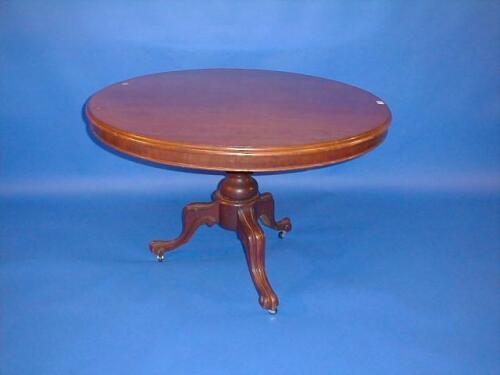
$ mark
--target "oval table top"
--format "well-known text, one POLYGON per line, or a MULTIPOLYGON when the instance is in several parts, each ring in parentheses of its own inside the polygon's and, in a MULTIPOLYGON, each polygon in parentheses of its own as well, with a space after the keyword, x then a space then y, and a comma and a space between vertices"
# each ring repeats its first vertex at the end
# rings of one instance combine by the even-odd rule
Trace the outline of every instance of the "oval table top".
POLYGON ((391 120, 391 112, 381 99, 366 91, 337 81, 299 74, 274 71, 237 69, 204 69, 178 71, 142 76, 111 85, 94 94, 87 102, 85 109, 90 128, 99 140, 113 148, 130 155, 162 164, 205 170, 253 172, 280 171, 310 168, 341 162, 361 155, 376 147, 386 136, 391 120))

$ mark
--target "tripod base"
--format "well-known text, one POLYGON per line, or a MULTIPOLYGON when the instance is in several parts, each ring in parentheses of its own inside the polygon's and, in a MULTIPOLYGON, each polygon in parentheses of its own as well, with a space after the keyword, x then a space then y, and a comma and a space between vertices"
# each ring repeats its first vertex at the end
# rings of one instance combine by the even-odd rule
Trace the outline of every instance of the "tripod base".
POLYGON ((265 268, 265 234, 259 224, 259 220, 265 225, 278 231, 281 239, 291 228, 291 221, 287 218, 276 221, 274 215, 274 200, 270 193, 259 194, 257 181, 248 173, 228 173, 224 179, 220 182, 218 188, 212 195, 212 203, 190 203, 183 210, 183 228, 181 234, 175 239, 166 241, 162 240, 155 240, 150 243, 150 249, 157 257, 159 261, 163 261, 165 252, 171 251, 188 242, 198 227, 202 225, 210 225, 218 224, 223 228, 237 232, 245 251, 248 267, 256 289, 259 295, 259 302, 261 306, 272 314, 276 314, 279 301, 278 297, 272 288, 268 279, 265 268))

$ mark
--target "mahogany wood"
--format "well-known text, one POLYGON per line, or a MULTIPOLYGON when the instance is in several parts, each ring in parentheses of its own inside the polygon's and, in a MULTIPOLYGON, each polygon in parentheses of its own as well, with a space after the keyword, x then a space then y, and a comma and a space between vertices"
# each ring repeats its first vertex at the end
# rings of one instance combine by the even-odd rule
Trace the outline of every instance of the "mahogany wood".
POLYGON ((236 69, 210 69, 163 73, 139 77, 114 84, 98 92, 88 100, 85 110, 90 129, 105 144, 124 153, 162 164, 223 172, 227 173, 212 196, 212 202, 187 204, 183 212, 183 228, 177 239, 152 241, 149 248, 161 261, 166 253, 188 242, 199 226, 219 224, 223 228, 236 232, 242 242, 251 276, 259 296, 261 306, 271 312, 276 312, 279 301, 267 277, 265 266, 265 236, 259 222, 283 234, 293 229, 288 218, 276 221, 274 214, 274 200, 270 193, 259 194, 257 181, 251 176, 251 172, 285 171, 308 168, 337 163, 362 155, 379 145, 385 139, 391 120, 391 112, 381 99, 361 89, 338 82, 321 78, 283 72, 236 69))
POLYGON ((127 154, 163 164, 207 170, 263 172, 302 169, 336 163, 362 155, 380 144, 386 135, 391 119, 390 111, 381 99, 361 89, 332 80, 298 74, 260 70, 228 69, 208 69, 204 70, 178 71, 144 76, 117 83, 98 92, 91 97, 85 108, 90 127, 97 137, 106 144, 127 154))
POLYGON ((183 228, 181 233, 176 239, 168 241, 158 240, 150 242, 150 249, 159 259, 163 260, 164 254, 175 249, 188 241, 199 226, 205 224, 210 226, 217 223, 225 229, 236 231, 244 247, 249 270, 253 281, 259 295, 259 302, 262 307, 272 312, 276 311, 279 301, 268 280, 265 268, 265 235, 258 222, 259 218, 265 224, 273 229, 285 232, 289 232, 292 228, 290 220, 286 218, 276 222, 274 214, 274 200, 270 193, 259 194, 257 181, 248 173, 228 173, 226 177, 222 180, 217 191, 213 194, 211 203, 191 203, 184 208, 183 217, 183 228))

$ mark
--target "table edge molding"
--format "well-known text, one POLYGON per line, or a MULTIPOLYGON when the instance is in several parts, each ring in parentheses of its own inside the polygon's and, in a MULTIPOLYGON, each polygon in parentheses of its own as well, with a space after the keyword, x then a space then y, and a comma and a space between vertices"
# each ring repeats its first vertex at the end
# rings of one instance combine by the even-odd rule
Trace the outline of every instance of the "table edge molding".
POLYGON ((115 128, 98 120, 90 111, 87 103, 85 111, 90 129, 97 139, 110 147, 128 155, 153 162, 159 164, 194 169, 220 171, 272 172, 313 168, 338 163, 358 157, 368 152, 380 144, 386 136, 390 125, 390 117, 379 127, 353 137, 312 144, 298 145, 293 145, 285 147, 226 147, 203 145, 195 145, 164 141, 126 132, 115 128))

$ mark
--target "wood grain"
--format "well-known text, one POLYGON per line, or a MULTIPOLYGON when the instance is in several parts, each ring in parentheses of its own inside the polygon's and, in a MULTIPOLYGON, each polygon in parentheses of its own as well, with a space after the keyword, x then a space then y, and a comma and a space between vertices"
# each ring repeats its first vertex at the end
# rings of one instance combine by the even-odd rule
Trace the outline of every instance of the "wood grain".
POLYGON ((258 221, 279 232, 281 237, 293 228, 290 219, 275 220, 274 199, 270 193, 259 194, 257 181, 251 176, 251 172, 282 171, 308 168, 336 163, 356 157, 370 151, 385 139, 391 120, 391 112, 381 99, 361 89, 331 80, 291 73, 257 70, 213 69, 172 72, 139 77, 112 85, 98 92, 88 100, 85 110, 90 128, 102 142, 124 153, 162 164, 208 170, 225 171, 226 175, 212 196, 212 202, 187 204, 183 212, 183 228, 178 237, 171 240, 155 240, 150 243, 150 249, 162 262, 164 254, 188 242, 200 226, 219 224, 222 228, 236 232, 243 245, 250 274, 259 295, 259 304, 271 313, 276 314, 279 300, 269 281, 265 267, 265 235, 258 221))
POLYGON ((336 163, 362 155, 380 144, 386 136, 391 120, 390 110, 381 99, 361 89, 331 80, 298 74, 272 71, 235 69, 208 69, 171 72, 138 77, 109 86, 93 95, 86 104, 85 112, 92 130, 101 141, 124 153, 162 164, 208 170, 262 172, 301 169, 336 163))

